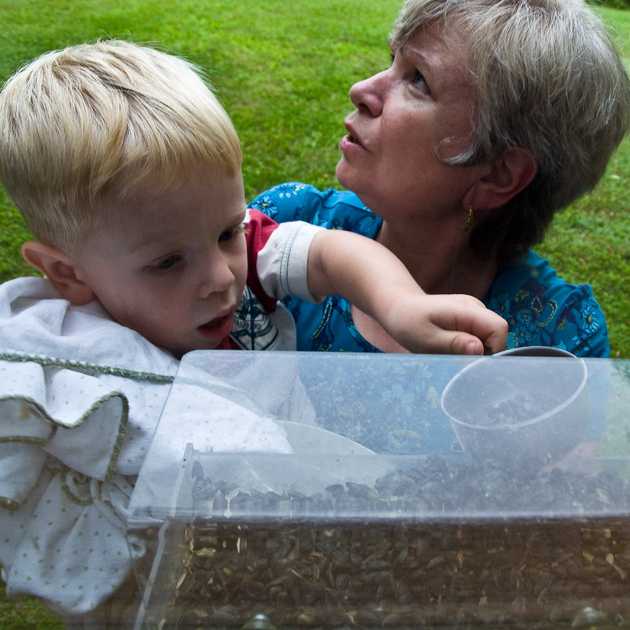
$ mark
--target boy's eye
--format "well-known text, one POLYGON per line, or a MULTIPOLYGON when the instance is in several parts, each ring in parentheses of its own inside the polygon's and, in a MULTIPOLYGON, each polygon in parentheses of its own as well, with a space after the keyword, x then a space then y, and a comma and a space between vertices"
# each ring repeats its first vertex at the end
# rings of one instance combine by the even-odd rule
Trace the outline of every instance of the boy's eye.
POLYGON ((183 260, 182 256, 178 254, 174 254, 166 257, 159 261, 150 267, 154 270, 161 271, 166 271, 171 269, 177 265, 183 260))
POLYGON ((239 224, 239 225, 226 230, 219 235, 218 242, 225 242, 229 241, 233 239, 244 231, 245 227, 244 223, 239 224))

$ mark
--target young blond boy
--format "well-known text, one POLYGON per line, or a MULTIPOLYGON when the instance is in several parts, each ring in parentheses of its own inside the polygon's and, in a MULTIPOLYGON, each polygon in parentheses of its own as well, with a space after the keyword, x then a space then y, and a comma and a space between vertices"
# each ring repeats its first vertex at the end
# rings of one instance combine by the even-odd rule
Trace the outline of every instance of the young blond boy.
MULTIPOLYGON (((126 42, 106 41, 45 54, 14 75, 0 92, 0 178, 36 238, 22 245, 22 255, 46 278, 21 278, 0 286, 0 352, 9 350, 33 354, 41 343, 49 356, 58 345, 66 359, 87 359, 97 363, 96 376, 120 377, 119 389, 127 394, 125 377, 142 381, 149 371, 173 373, 171 363, 189 351, 214 348, 293 349, 293 321, 276 301, 290 293, 311 300, 338 292, 372 316, 404 347, 413 351, 476 353, 503 348, 507 323, 469 296, 425 296, 396 257, 374 241, 340 231, 326 231, 300 222, 281 226, 245 206, 239 141, 228 116, 193 66, 177 57, 126 42), (126 349, 135 343, 139 370, 120 369, 126 349)), ((120 586, 127 565, 121 562, 109 584, 95 598, 83 597, 78 568, 70 567, 76 598, 56 598, 54 564, 31 585, 13 568, 17 592, 35 592, 67 613, 85 612, 120 586)), ((134 409, 146 424, 135 426, 131 411, 125 441, 118 441, 106 474, 95 475, 104 490, 115 478, 112 469, 129 480, 141 464, 142 447, 126 457, 138 440, 146 438, 157 415, 134 409)), ((32 510, 51 509, 30 501, 23 488, 20 500, 6 500, 23 528, 32 510)), ((15 560, 12 550, 24 542, 7 538, 1 561, 6 567, 15 560)), ((116 503, 126 480, 118 479, 116 492, 98 493, 116 503)), ((72 456, 61 453, 65 476, 72 474, 72 456)), ((29 436, 12 437, 14 442, 27 444, 29 436)), ((121 518, 121 498, 112 519, 121 518)), ((54 471, 44 481, 49 484, 58 473, 54 471)), ((8 464, 0 458, 0 467, 6 472, 8 464)), ((79 470, 90 478, 89 466, 79 470)))

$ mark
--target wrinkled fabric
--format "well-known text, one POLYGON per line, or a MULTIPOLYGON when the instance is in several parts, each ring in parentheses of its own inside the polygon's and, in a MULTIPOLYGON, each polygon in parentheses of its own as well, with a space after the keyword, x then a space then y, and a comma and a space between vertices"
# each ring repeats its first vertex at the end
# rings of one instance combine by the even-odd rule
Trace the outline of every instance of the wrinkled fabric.
POLYGON ((141 539, 125 531, 124 511, 129 499, 131 485, 122 477, 114 474, 105 482, 97 482, 63 469, 56 472, 46 466, 30 499, 14 511, 0 509, 0 529, 2 536, 0 551, 9 594, 32 594, 45 600, 61 612, 83 613, 92 610, 113 593, 125 579, 134 560, 143 555, 145 548, 141 539))
MULTIPOLYGON (((112 321, 97 302, 76 308, 60 297, 45 278, 22 278, 0 285, 0 562, 9 595, 28 594, 37 596, 62 613, 73 616, 92 612, 124 583, 134 562, 145 554, 143 539, 127 529, 131 495, 177 372, 180 362, 133 331, 112 321)), ((282 430, 254 404, 250 410, 223 398, 221 382, 206 386, 184 387, 174 405, 177 412, 164 452, 155 452, 157 462, 181 459, 180 447, 191 438, 193 426, 203 438, 199 443, 204 450, 262 450, 286 452, 291 449, 282 430)), ((212 362, 213 350, 200 353, 212 362)))
POLYGON ((32 594, 42 598, 59 611, 74 614, 90 611, 115 591, 127 575, 134 560, 145 552, 140 538, 126 533, 126 515, 133 482, 139 472, 179 362, 129 329, 112 322, 97 303, 75 308, 59 297, 46 279, 22 278, 0 285, 0 561, 9 594, 32 594))

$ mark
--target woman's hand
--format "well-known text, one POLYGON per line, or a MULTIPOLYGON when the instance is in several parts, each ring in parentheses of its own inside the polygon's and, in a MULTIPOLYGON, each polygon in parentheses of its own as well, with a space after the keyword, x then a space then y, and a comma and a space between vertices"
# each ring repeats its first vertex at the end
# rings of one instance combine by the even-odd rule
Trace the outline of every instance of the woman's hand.
POLYGON ((399 297, 394 297, 388 315, 380 320, 384 329, 400 344, 412 352, 422 353, 465 354, 477 355, 497 352, 504 349, 507 337, 508 325, 504 319, 488 308, 479 299, 466 295, 428 295, 418 291, 403 291, 399 297))

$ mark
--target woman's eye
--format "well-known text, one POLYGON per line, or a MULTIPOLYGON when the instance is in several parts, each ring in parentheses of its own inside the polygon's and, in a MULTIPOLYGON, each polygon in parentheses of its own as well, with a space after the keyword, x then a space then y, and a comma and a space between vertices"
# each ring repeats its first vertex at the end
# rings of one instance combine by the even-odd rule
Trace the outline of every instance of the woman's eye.
MULTIPOLYGON (((430 95, 431 91, 421 71, 416 67, 412 63, 403 52, 401 55, 399 65, 397 66, 403 77, 413 88, 430 95)), ((391 56, 391 66, 393 67, 397 64, 398 54, 397 52, 392 51, 391 56)))
POLYGON ((182 262, 183 258, 181 255, 171 255, 161 260, 154 264, 151 268, 158 271, 168 271, 182 262))
POLYGON ((422 89, 423 91, 430 92, 425 80, 424 76, 418 69, 414 69, 413 77, 410 82, 416 87, 422 89))

